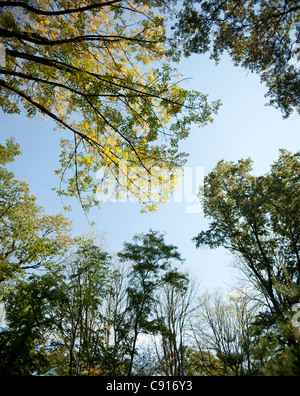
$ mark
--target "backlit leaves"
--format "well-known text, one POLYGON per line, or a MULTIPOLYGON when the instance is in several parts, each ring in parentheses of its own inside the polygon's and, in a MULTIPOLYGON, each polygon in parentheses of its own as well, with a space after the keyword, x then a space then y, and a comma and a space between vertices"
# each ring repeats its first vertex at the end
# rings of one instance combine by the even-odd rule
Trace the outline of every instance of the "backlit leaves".
MULTIPOLYGON (((6 48, 7 60, 5 69, 0 69, 0 104, 5 112, 11 113, 18 112, 23 106, 30 118, 40 113, 55 120, 59 128, 65 131, 65 137, 62 143, 61 168, 58 172, 62 182, 58 193, 69 196, 78 196, 85 210, 99 202, 95 194, 102 187, 95 176, 98 169, 108 170, 117 176, 116 171, 125 159, 137 175, 137 168, 145 170, 150 174, 153 167, 158 166, 173 173, 178 172, 185 162, 185 156, 177 152, 179 141, 187 137, 191 123, 202 125, 212 121, 212 115, 219 108, 219 101, 209 105, 207 97, 197 92, 189 92, 179 86, 180 82, 177 72, 168 65, 172 52, 167 45, 163 10, 167 7, 165 2, 146 0, 137 2, 117 1, 99 3, 87 1, 75 7, 73 2, 65 0, 45 2, 36 0, 27 5, 16 6, 0 4, 0 36, 6 48)), ((131 175, 127 175, 128 181, 126 189, 147 207, 148 203, 137 194, 141 187, 131 175)))

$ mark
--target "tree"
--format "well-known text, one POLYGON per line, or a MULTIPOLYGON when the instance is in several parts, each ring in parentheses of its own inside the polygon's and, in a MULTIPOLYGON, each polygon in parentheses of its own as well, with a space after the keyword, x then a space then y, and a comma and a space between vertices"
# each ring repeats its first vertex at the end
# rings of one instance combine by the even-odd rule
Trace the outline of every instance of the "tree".
POLYGON ((197 316, 198 323, 195 324, 193 328, 195 344, 194 351, 198 367, 207 375, 239 376, 248 375, 253 375, 257 369, 257 365, 251 353, 251 327, 255 317, 256 307, 251 307, 248 299, 244 296, 231 296, 225 300, 219 293, 202 295, 199 313, 197 316))
POLYGON ((102 316, 101 311, 102 304, 110 290, 110 256, 94 243, 94 239, 76 238, 76 251, 68 257, 58 273, 52 275, 57 281, 58 298, 51 305, 51 317, 54 330, 53 335, 52 350, 58 354, 63 362, 60 369, 62 374, 73 375, 90 375, 95 372, 105 373, 105 363, 103 359, 105 348, 105 336, 106 318, 102 316))
POLYGON ((189 374, 189 364, 187 356, 190 342, 192 325, 194 317, 198 308, 196 296, 197 290, 196 283, 187 277, 177 284, 167 284, 163 286, 155 305, 155 313, 158 321, 162 323, 162 327, 160 334, 153 336, 153 341, 157 355, 159 371, 162 375, 171 376, 184 376, 189 374))
POLYGON ((128 304, 127 294, 128 282, 128 277, 130 270, 126 264, 127 263, 121 263, 115 255, 113 257, 109 282, 110 288, 103 303, 101 310, 101 313, 105 320, 106 325, 104 330, 105 334, 105 358, 107 374, 111 376, 120 375, 125 375, 128 371, 128 363, 129 365, 127 338, 128 332, 125 323, 126 319, 126 315, 130 310, 128 304))
POLYGON ((167 44, 165 20, 166 2, 157 0, 140 0, 133 3, 124 0, 102 1, 85 1, 78 5, 69 0, 49 1, 36 0, 29 2, 0 1, 0 38, 6 49, 6 65, 0 69, 0 105, 6 113, 19 113, 23 107, 30 118, 38 113, 53 119, 61 130, 65 130, 65 137, 62 141, 61 167, 57 172, 61 177, 61 187, 57 193, 69 196, 77 196, 86 212, 92 205, 98 205, 101 193, 107 192, 103 180, 113 181, 116 186, 115 197, 123 189, 151 209, 155 207, 145 187, 152 175, 156 178, 166 180, 166 189, 172 192, 173 186, 171 181, 185 162, 185 154, 178 152, 178 141, 188 137, 190 123, 204 125, 212 120, 212 114, 218 110, 219 101, 209 106, 206 95, 193 91, 189 92, 179 86, 179 78, 173 77, 178 73, 168 65, 173 55, 167 44), (96 171, 103 170, 100 180, 96 180, 96 171), (124 172, 124 163, 128 164, 124 172), (161 170, 157 176, 157 167, 161 170))
MULTIPOLYGON (((207 245, 212 248, 223 246, 236 256, 244 273, 260 295, 264 308, 257 319, 261 339, 275 333, 280 352, 284 356, 285 348, 292 348, 297 356, 299 347, 299 332, 291 325, 292 311, 292 306, 300 300, 300 240, 299 236, 300 190, 300 153, 293 154, 282 149, 279 159, 273 164, 269 173, 258 177, 251 175, 252 160, 241 160, 237 163, 220 161, 212 172, 206 178, 202 195, 205 216, 211 220, 208 230, 200 232, 198 236, 194 238, 197 246, 207 245)), ((295 365, 295 373, 299 370, 295 365)))
POLYGON ((124 313, 124 324, 128 335, 127 342, 129 347, 130 361, 128 375, 131 375, 136 351, 137 339, 140 334, 156 334, 162 327, 160 321, 155 319, 154 314, 154 305, 157 300, 157 291, 164 285, 178 285, 182 280, 186 280, 185 275, 178 272, 177 268, 171 268, 172 261, 182 262, 183 261, 177 248, 173 245, 167 245, 164 240, 164 236, 155 231, 151 230, 146 234, 135 235, 132 243, 125 242, 123 251, 118 254, 121 262, 127 262, 131 263, 131 270, 129 274, 129 285, 127 289, 127 312, 124 313))
POLYGON ((51 276, 47 275, 40 276, 36 275, 31 275, 26 279, 19 279, 7 285, 5 282, 1 289, 1 302, 4 302, 6 324, 0 330, 0 376, 30 376, 34 374, 44 374, 49 370, 50 366, 48 355, 47 346, 53 325, 51 318, 51 302, 56 301, 57 299, 56 279, 51 276))
POLYGON ((0 144, 0 179, 0 282, 10 279, 22 273, 26 270, 36 269, 40 267, 44 267, 51 264, 56 256, 66 250, 72 242, 70 234, 71 228, 70 222, 63 215, 48 215, 44 214, 44 209, 36 204, 36 198, 30 194, 28 184, 14 179, 13 173, 8 171, 4 165, 13 161, 15 156, 20 154, 19 146, 15 143, 13 139, 7 141, 5 146, 0 144))
POLYGON ((300 112, 300 84, 299 63, 300 49, 299 45, 300 31, 300 6, 295 0, 248 0, 244 1, 228 0, 189 0, 184 2, 183 9, 179 12, 176 27, 176 37, 179 38, 186 54, 211 52, 211 57, 219 63, 221 53, 227 51, 236 65, 240 65, 253 72, 257 72, 268 89, 267 97, 270 97, 270 104, 280 109, 286 117, 290 116, 294 110, 300 112))
POLYGON ((0 375, 10 375, 29 376, 34 374, 43 375, 83 376, 108 375, 125 375, 128 365, 128 353, 123 336, 119 330, 122 326, 118 323, 120 307, 120 300, 114 305, 114 299, 123 288, 116 288, 119 281, 118 270, 112 266, 112 258, 98 244, 95 238, 88 236, 76 238, 76 246, 63 260, 58 256, 57 265, 47 267, 41 276, 33 274, 11 282, 5 282, 1 290, 1 300, 5 309, 5 323, 0 329, 0 375), (114 342, 110 342, 109 337, 112 326, 114 330, 114 342), (108 312, 108 304, 113 304, 108 312))

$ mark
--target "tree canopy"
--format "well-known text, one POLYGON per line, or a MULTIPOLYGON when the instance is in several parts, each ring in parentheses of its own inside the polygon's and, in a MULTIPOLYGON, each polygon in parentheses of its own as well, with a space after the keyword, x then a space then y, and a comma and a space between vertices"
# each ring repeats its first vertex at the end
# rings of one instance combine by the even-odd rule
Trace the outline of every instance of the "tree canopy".
POLYGON ((205 215, 211 220, 208 230, 200 232, 194 239, 197 247, 205 245, 215 248, 222 246, 229 250, 238 260, 239 266, 258 294, 258 298, 262 304, 261 316, 258 322, 261 333, 255 333, 263 338, 270 339, 276 334, 277 340, 275 344, 282 354, 280 358, 282 364, 289 373, 299 373, 298 357, 299 351, 299 333, 292 325, 292 307, 300 300, 300 236, 299 232, 300 194, 300 153, 294 154, 282 149, 279 159, 273 164, 269 173, 263 176, 256 177, 251 174, 252 166, 252 160, 241 160, 237 163, 220 161, 212 172, 206 177, 204 186, 201 196, 203 200, 205 215), (296 357, 296 362, 287 370, 289 355, 287 346, 293 349, 292 356, 296 357))
MULTIPOLYGON (((185 262, 177 246, 167 243, 166 234, 155 230, 135 234, 130 241, 125 241, 121 251, 111 251, 103 237, 94 233, 72 236, 71 222, 61 214, 47 214, 25 182, 16 179, 9 166, 21 152, 13 137, 0 144, 0 376, 255 376, 259 375, 300 376, 300 154, 281 149, 279 156, 265 175, 253 175, 253 162, 250 158, 237 161, 221 160, 207 175, 199 193, 208 226, 192 239, 197 247, 224 248, 229 252, 242 277, 241 282, 225 290, 199 292, 198 282, 179 266, 185 262)), ((183 54, 211 52, 211 57, 218 62, 226 50, 235 63, 259 74, 269 90, 270 104, 281 109, 286 118, 299 109, 300 98, 299 69, 300 6, 293 0, 182 0, 179 10, 177 0, 85 0, 75 4, 70 0, 50 0, 0 1, 0 107, 7 114, 22 113, 29 117, 40 115, 53 121, 62 134, 58 194, 78 198, 85 212, 108 196, 114 200, 134 199, 142 203, 144 211, 156 209, 156 203, 168 200, 178 181, 188 155, 180 150, 181 141, 188 137, 192 125, 203 126, 212 121, 220 105, 219 101, 209 103, 207 95, 182 88, 182 77, 171 64, 178 62, 183 54), (176 18, 174 38, 170 32, 170 16, 176 18)), ((175 381, 167 381, 175 391, 194 381, 175 381)), ((191 187, 187 178, 183 188, 191 187)), ((115 219, 108 217, 104 220, 113 223, 115 219)), ((132 234, 131 223, 126 232, 132 234)), ((176 231, 185 232, 181 226, 176 231)))
MULTIPOLYGON (((213 120, 213 115, 219 106, 219 102, 209 103, 205 94, 180 88, 180 78, 176 70, 172 69, 169 64, 174 57, 166 37, 166 11, 176 3, 155 0, 129 1, 84 1, 77 5, 68 0, 51 1, 36 0, 29 2, 0 2, 0 38, 5 47, 6 57, 5 67, 0 68, 0 105, 5 112, 12 114, 20 112, 22 107, 30 118, 38 113, 51 118, 64 133, 61 143, 61 168, 57 171, 62 181, 58 194, 77 196, 86 212, 92 205, 98 205, 100 193, 105 193, 103 179, 112 180, 151 210, 156 207, 145 187, 152 173, 158 178, 167 174, 167 179, 179 172, 187 156, 178 151, 178 143, 188 136, 190 124, 195 123, 202 126, 213 120), (100 169, 106 170, 100 181, 96 179, 96 173, 100 169), (160 174, 155 173, 155 167, 160 168, 160 174), (125 161, 127 165, 125 172, 122 165, 125 161)), ((174 186, 170 182, 166 188, 170 193, 174 186)))
POLYGON ((218 62, 222 53, 227 51, 236 65, 240 65, 253 72, 258 73, 268 89, 266 96, 270 98, 270 104, 280 109, 285 117, 289 116, 295 111, 300 111, 299 105, 300 101, 300 72, 299 65, 300 49, 299 45, 300 33, 300 6, 296 0, 248 0, 244 1, 228 0, 188 0, 183 2, 183 7, 178 16, 178 20, 175 26, 177 39, 178 37, 186 55, 193 53, 204 53, 210 51, 211 57, 218 62))
POLYGON ((223 161, 219 162, 215 169, 206 177, 205 182, 203 197, 205 215, 211 219, 209 229, 200 233, 194 240, 198 247, 206 244, 213 248, 223 246, 233 253, 238 254, 247 265, 249 275, 258 285, 274 311, 284 312, 290 309, 290 304, 299 298, 300 270, 299 219, 300 199, 300 153, 295 154, 282 150, 279 160, 275 162, 269 174, 257 177, 250 174, 252 167, 251 160, 240 160, 237 164, 223 161), (290 284, 291 299, 286 307, 283 299, 279 295, 283 285, 290 284))

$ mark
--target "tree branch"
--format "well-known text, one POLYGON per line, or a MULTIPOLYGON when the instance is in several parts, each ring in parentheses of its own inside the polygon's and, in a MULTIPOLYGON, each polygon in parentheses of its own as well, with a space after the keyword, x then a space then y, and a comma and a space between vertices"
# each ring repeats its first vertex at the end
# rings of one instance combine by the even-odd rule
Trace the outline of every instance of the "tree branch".
POLYGON ((98 116, 117 133, 127 142, 134 152, 139 161, 142 166, 147 172, 147 173, 151 174, 150 170, 146 167, 140 157, 135 148, 128 138, 125 137, 119 129, 112 125, 100 111, 92 104, 88 98, 86 98, 88 102, 98 116))
MULTIPOLYGON (((65 127, 81 138, 82 140, 95 147, 100 151, 101 156, 105 156, 116 166, 118 165, 111 156, 108 155, 100 144, 93 139, 83 134, 77 130, 43 106, 34 100, 29 96, 23 92, 9 85, 4 81, 0 79, 0 86, 1 86, 17 94, 39 109, 43 113, 47 115, 53 119, 57 122, 65 127)), ((92 107, 95 112, 112 128, 127 142, 135 153, 139 161, 149 174, 151 174, 150 170, 145 166, 131 142, 115 127, 91 104, 87 98, 86 98, 89 103, 92 107)), ((110 150, 110 153, 118 158, 118 156, 110 150)), ((133 185, 134 183, 129 177, 129 180, 133 185)), ((75 166, 77 165, 77 161, 75 159, 75 166)), ((77 146, 74 154, 76 155, 77 146)), ((81 197, 79 196, 79 197, 81 201, 81 197)))
MULTIPOLYGON (((25 59, 51 67, 55 68, 64 72, 74 73, 75 71, 89 75, 96 78, 101 81, 122 89, 135 93, 142 97, 149 97, 163 101, 171 105, 178 106, 188 109, 192 109, 191 107, 179 102, 171 100, 165 97, 162 97, 157 94, 154 94, 146 92, 141 89, 137 89, 105 78, 99 74, 90 72, 86 70, 82 70, 77 67, 71 65, 63 62, 52 59, 47 58, 29 54, 21 52, 14 50, 7 49, 6 51, 7 55, 18 58, 25 59)), ((135 85, 145 89, 149 88, 143 84, 137 83, 135 85)), ((117 77, 112 76, 112 80, 118 80, 122 81, 122 79, 117 77)), ((115 96, 121 96, 126 97, 126 96, 119 93, 115 96)))
POLYGON ((41 36, 37 34, 31 34, 31 35, 26 32, 21 32, 11 31, 6 29, 0 28, 0 37, 7 38, 14 38, 27 41, 39 45, 50 46, 67 44, 74 43, 79 43, 89 41, 106 41, 110 42, 129 41, 138 43, 149 44, 157 44, 159 41, 154 41, 141 39, 137 37, 130 37, 115 35, 87 35, 79 36, 71 38, 55 40, 50 40, 46 37, 41 36))
POLYGON ((103 7, 110 6, 114 5, 118 3, 120 3, 124 0, 112 0, 106 2, 87 5, 87 6, 70 9, 54 11, 41 10, 30 5, 25 2, 19 1, 21 2, 9 1, 0 1, 0 7, 17 7, 26 9, 26 10, 34 13, 39 15, 50 16, 55 16, 71 14, 76 13, 83 12, 103 7))
MULTIPOLYGON (((19 72, 6 70, 2 69, 1 71, 0 69, 0 74, 18 77, 24 79, 32 81, 39 83, 45 84, 64 89, 69 91, 77 95, 85 97, 108 97, 121 98, 125 98, 128 96, 120 93, 116 94, 111 94, 89 93, 84 93, 59 82, 47 80, 32 76, 19 72)), ((134 96, 136 97, 143 97, 142 93, 139 95, 134 96)))
POLYGON ((101 153, 105 155, 113 162, 113 161, 105 152, 102 147, 98 142, 91 138, 83 134, 77 130, 53 113, 43 106, 37 102, 29 96, 23 92, 9 85, 4 81, 0 78, 0 86, 1 86, 17 94, 21 97, 40 110, 42 113, 47 115, 63 126, 71 131, 75 134, 79 136, 85 141, 89 144, 96 147, 100 149, 101 153))

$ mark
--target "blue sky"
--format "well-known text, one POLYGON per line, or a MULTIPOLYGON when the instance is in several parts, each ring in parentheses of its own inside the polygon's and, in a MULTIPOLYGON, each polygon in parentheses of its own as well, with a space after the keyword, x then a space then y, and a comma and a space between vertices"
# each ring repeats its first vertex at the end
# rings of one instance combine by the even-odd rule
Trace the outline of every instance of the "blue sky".
MULTIPOLYGON (((237 161, 238 159, 251 157, 254 161, 254 175, 267 173, 271 165, 278 157, 280 147, 295 152, 300 149, 299 126, 299 116, 293 115, 287 120, 283 120, 281 112, 273 108, 264 106, 267 100, 264 96, 266 89, 260 82, 259 77, 233 65, 226 55, 218 66, 205 55, 195 55, 190 58, 182 60, 176 67, 188 81, 182 84, 185 88, 198 90, 209 95, 210 100, 220 99, 223 104, 213 124, 203 128, 193 127, 189 137, 181 144, 180 149, 190 154, 187 166, 192 169, 194 175, 197 167, 203 167, 205 175, 211 171, 219 160, 237 161)), ((199 281, 203 289, 219 288, 235 281, 236 272, 232 268, 233 259, 223 248, 212 251, 208 249, 196 249, 191 239, 208 226, 208 222, 201 213, 186 213, 186 202, 161 204, 156 213, 140 214, 140 204, 130 203, 104 203, 100 210, 92 210, 89 216, 90 220, 96 223, 94 230, 100 233, 105 232, 110 248, 116 251, 120 250, 124 241, 130 241, 135 233, 146 232, 151 228, 166 233, 166 242, 175 244, 186 259, 183 268, 189 270, 199 281)), ((54 175, 54 170, 59 168, 59 142, 63 134, 54 130, 55 124, 51 121, 45 121, 38 117, 30 120, 23 115, 7 115, 0 112, 1 143, 13 135, 21 146, 22 154, 9 168, 14 171, 16 178, 25 181, 29 184, 31 191, 49 214, 60 213, 65 205, 72 204, 72 211, 64 214, 73 221, 73 236, 87 232, 91 229, 77 201, 65 199, 63 203, 51 188, 59 186, 59 178, 54 175)), ((194 184, 194 194, 197 188, 194 184)))

